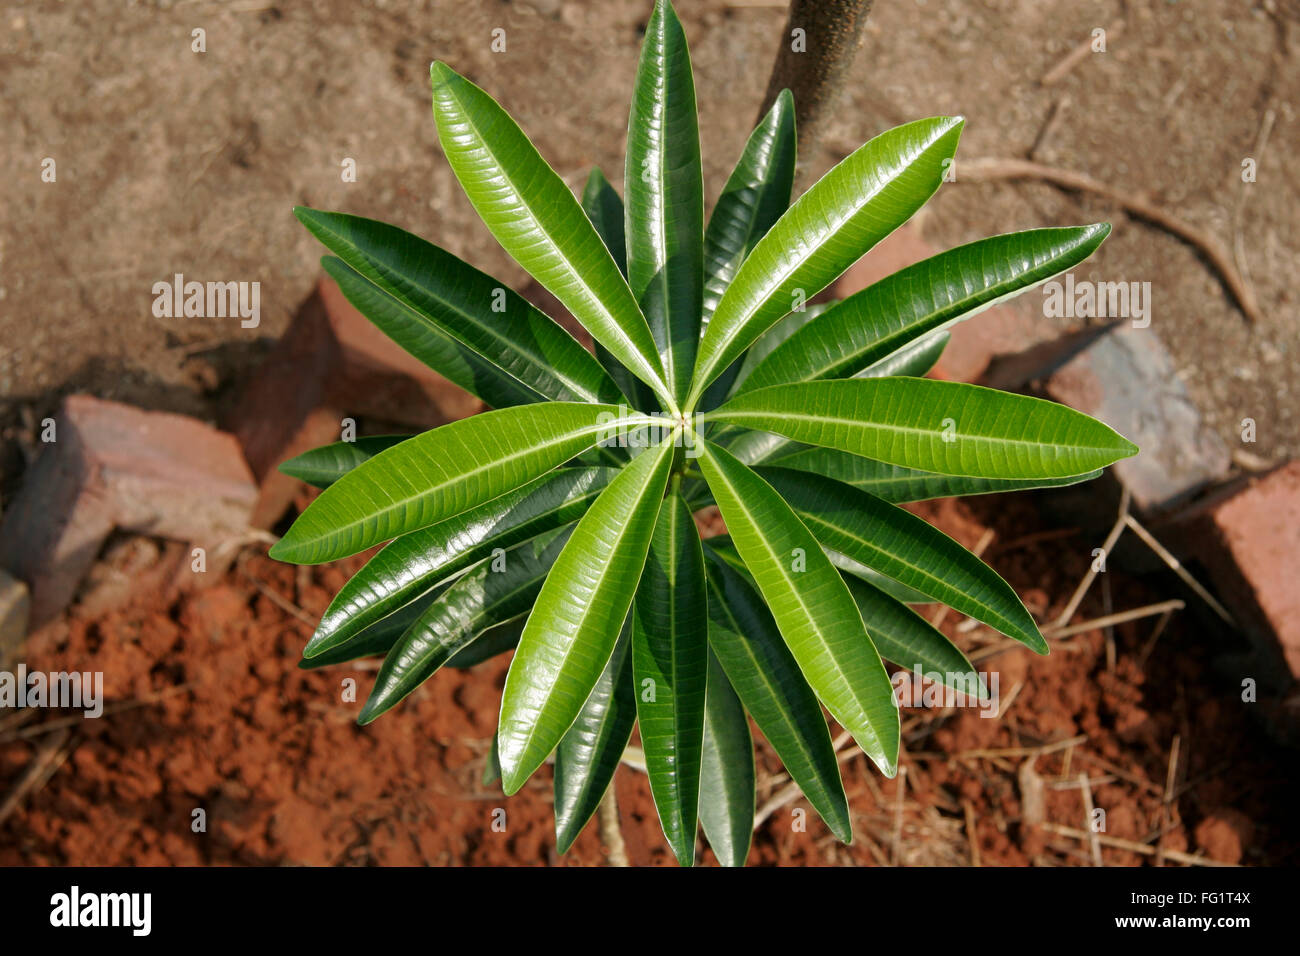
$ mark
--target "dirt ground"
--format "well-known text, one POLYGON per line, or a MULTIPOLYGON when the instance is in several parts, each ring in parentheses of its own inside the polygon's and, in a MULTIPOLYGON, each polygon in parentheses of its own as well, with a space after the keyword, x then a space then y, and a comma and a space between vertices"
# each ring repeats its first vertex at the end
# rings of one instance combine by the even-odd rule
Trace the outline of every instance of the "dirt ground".
MULTIPOLYGON (((374 667, 356 664, 307 673, 295 667, 313 621, 359 560, 297 570, 249 552, 222 582, 181 596, 166 593, 182 549, 136 538, 118 540, 73 614, 38 637, 26 657, 29 669, 104 671, 108 706, 101 720, 74 719, 66 737, 59 716, 22 711, 0 721, 0 793, 7 792, 45 752, 48 779, 0 827, 0 864, 600 864, 608 857, 594 822, 565 857, 555 857, 549 768, 512 798, 480 782, 509 656, 463 671, 443 670, 392 713, 362 729, 353 723, 360 703, 342 701, 343 681, 353 678, 364 701, 374 667), (125 578, 135 579, 134 600, 121 601, 125 578), (206 830, 194 832, 195 810, 204 811, 206 830)), ((1272 743, 1215 660, 1235 647, 1229 635, 1188 612, 1177 615, 1153 644, 1153 618, 1115 628, 1113 663, 1101 629, 1057 641, 1047 659, 1022 650, 1001 653, 1001 638, 948 614, 940 626, 999 681, 1000 713, 995 719, 968 709, 905 708, 903 774, 888 782, 850 744, 842 767, 857 838, 841 846, 801 798, 779 805, 757 831, 751 863, 792 865, 1092 865, 1086 840, 1030 825, 1027 794, 1041 789, 1043 820, 1078 831, 1087 825, 1079 776, 1086 773, 1094 806, 1106 811, 1104 838, 1153 845, 1226 863, 1300 863, 1300 833, 1294 819, 1293 753, 1272 743)), ((1089 552, 1056 529, 1044 529, 1033 501, 1022 496, 930 503, 916 510, 970 548, 993 532, 986 556, 1041 620, 1057 614, 1087 567, 1089 552)), ((644 775, 624 765, 615 777, 628 858, 634 864, 671 864, 644 775)), ((1114 608, 1138 607, 1169 595, 1158 577, 1153 584, 1105 574, 1114 608)), ((774 754, 757 733, 760 807, 788 783, 774 754)), ((1150 864, 1155 858, 1109 844, 1099 849, 1105 866, 1150 864)), ((1105 593, 1095 587, 1080 611, 1085 620, 1103 614, 1105 593)))
MULTIPOLYGON (((72 390, 213 420, 313 287, 321 249, 289 213, 295 203, 373 216, 422 234, 518 287, 524 279, 480 225, 439 153, 429 112, 428 61, 442 58, 496 95, 575 190, 596 164, 621 186, 623 141, 636 54, 650 2, 446 3, 87 1, 10 3, 0 19, 0 415, 0 489, 12 490, 36 426, 72 390), (261 282, 262 321, 154 318, 152 285, 179 272, 188 279, 261 282), (357 182, 341 181, 341 162, 356 160, 357 182), (489 49, 496 27, 506 30, 506 52, 489 49), (191 51, 194 29, 205 29, 206 53, 191 51), (57 181, 41 181, 44 159, 56 161, 57 181)), ((351 565, 296 571, 248 552, 220 583, 180 595, 167 590, 176 547, 119 539, 82 604, 30 648, 29 668, 104 670, 112 713, 64 735, 22 714, 0 720, 0 795, 44 753, 50 776, 0 827, 0 863, 603 863, 607 856, 593 825, 563 860, 554 859, 548 772, 510 801, 479 781, 507 663, 438 675, 395 713, 360 730, 338 684, 352 675, 364 701, 369 670, 297 671, 301 644, 351 565), (113 591, 125 577, 152 582, 129 601, 113 591), (507 809, 506 832, 491 829, 495 808, 507 809), (194 809, 207 812, 207 832, 191 830, 194 809)), ((963 158, 1029 156, 1147 196, 1226 243, 1257 292, 1265 321, 1252 329, 1207 264, 1189 245, 1100 201, 1036 183, 947 184, 923 214, 925 237, 942 247, 1013 229, 1110 219, 1118 228, 1078 277, 1152 282, 1154 327, 1210 423, 1233 449, 1242 417, 1259 423, 1254 453, 1274 462, 1300 453, 1300 407, 1290 373, 1300 355, 1294 268, 1300 248, 1300 187, 1284 165, 1298 148, 1300 5, 1294 1, 1100 2, 877 0, 849 89, 810 168, 819 173, 881 128, 928 114, 964 113, 963 158), (1090 55, 1048 88, 1038 81, 1098 26, 1109 30, 1108 53, 1090 55), (1258 160, 1258 182, 1240 180, 1245 157, 1258 160)), ((1025 824, 1025 749, 1086 737, 1034 760, 1050 824, 1083 827, 1082 771, 1115 837, 1235 863, 1300 863, 1294 787, 1279 770, 1294 759, 1265 736, 1216 662, 1233 648, 1223 631, 1188 611, 1152 642, 1152 619, 1114 628, 1070 637, 1045 660, 1017 651, 993 655, 994 636, 949 614, 942 629, 997 670, 1010 705, 998 721, 965 712, 906 711, 904 779, 884 782, 860 756, 843 762, 858 840, 842 848, 810 812, 806 832, 791 826, 797 803, 780 807, 756 833, 755 863, 1091 864, 1088 841, 1025 824), (1166 777, 1177 736, 1176 786, 1166 801, 1166 777)), ((679 1, 697 72, 708 199, 719 191, 755 116, 786 14, 779 4, 679 1)), ((988 557, 1043 621, 1060 610, 1086 567, 1090 548, 1021 497, 930 504, 918 510, 969 547, 994 530, 988 557)), ((617 784, 631 862, 669 863, 643 774, 623 767, 617 784)), ((1108 575, 1110 607, 1134 607, 1171 596, 1169 581, 1108 575)), ((760 804, 787 783, 763 744, 760 804)), ((1103 845, 1106 865, 1153 862, 1153 857, 1103 845)), ((1095 590, 1079 612, 1090 619, 1108 608, 1095 590)))
MULTIPOLYGON (((488 2, 109 0, 9 3, 0 26, 0 170, 6 184, 0 209, 0 425, 7 427, 5 464, 14 468, 15 441, 72 390, 208 417, 268 341, 282 330, 318 275, 319 247, 289 213, 296 202, 372 216, 425 235, 509 282, 523 279, 477 221, 439 152, 429 106, 428 63, 440 57, 483 85, 509 109, 566 181, 577 189, 595 164, 621 185, 625 125, 637 50, 650 0, 488 2), (157 319, 151 313, 153 283, 180 273, 195 280, 260 281, 263 318, 255 330, 228 319, 157 319), (341 162, 356 160, 357 182, 342 182, 341 162), (192 30, 205 29, 206 53, 192 52, 192 30), (55 159, 57 182, 42 182, 44 159, 55 159), (495 28, 505 29, 506 52, 490 50, 495 28)), ((818 173, 881 128, 925 115, 961 113, 969 119, 958 158, 1032 156, 1150 197, 1233 248, 1266 313, 1263 325, 1251 329, 1199 255, 1190 246, 1099 201, 1036 183, 951 183, 927 208, 924 231, 940 247, 1019 228, 1110 219, 1117 231, 1083 270, 1092 279, 1152 282, 1154 328, 1176 355, 1179 373, 1229 447, 1240 447, 1240 419, 1257 421, 1255 453, 1275 462, 1300 451, 1300 406, 1290 372, 1300 357, 1294 267, 1300 252, 1300 186, 1285 165, 1300 149, 1300 4, 1293 0, 1095 0, 1066 4, 1026 0, 879 0, 839 112, 810 168, 818 173), (1055 86, 1038 82, 1097 27, 1108 30, 1107 53, 1089 55, 1055 86), (1257 182, 1242 183, 1241 163, 1257 159, 1257 182)), ((755 116, 785 18, 781 3, 682 1, 678 6, 692 44, 709 200, 719 191, 755 116)))

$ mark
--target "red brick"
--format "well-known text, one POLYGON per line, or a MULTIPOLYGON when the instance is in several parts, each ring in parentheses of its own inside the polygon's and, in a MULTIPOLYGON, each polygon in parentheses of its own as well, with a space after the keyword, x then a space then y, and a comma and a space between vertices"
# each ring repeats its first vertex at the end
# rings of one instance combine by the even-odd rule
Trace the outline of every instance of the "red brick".
POLYGON ((1199 554, 1226 603, 1268 655, 1282 659, 1292 680, 1300 680, 1300 572, 1300 462, 1293 461, 1248 484, 1244 489, 1212 506, 1205 517, 1208 533, 1196 536, 1199 554))
POLYGON ((113 527, 212 546, 247 529, 257 489, 235 438, 186 416, 147 411, 86 396, 69 396, 56 420, 56 440, 42 449, 0 525, 0 565, 27 582, 32 592, 31 624, 37 628, 67 606, 113 527))

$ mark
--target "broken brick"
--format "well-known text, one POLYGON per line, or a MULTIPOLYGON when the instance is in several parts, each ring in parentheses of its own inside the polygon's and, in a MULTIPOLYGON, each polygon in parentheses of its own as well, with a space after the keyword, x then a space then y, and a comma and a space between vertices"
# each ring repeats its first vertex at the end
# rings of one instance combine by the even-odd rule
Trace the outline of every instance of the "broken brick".
POLYGON ((27 474, 0 527, 0 566, 27 582, 31 590, 31 625, 38 628, 68 605, 113 527, 198 544, 209 548, 246 530, 257 490, 235 438, 195 419, 175 414, 146 411, 80 394, 67 398, 56 420, 55 440, 45 446, 27 474))
POLYGON ((1212 503, 1198 519, 1200 532, 1191 537, 1199 559, 1207 567, 1222 598, 1269 661, 1281 658, 1288 680, 1300 680, 1300 589, 1296 585, 1300 544, 1300 462, 1293 461, 1251 482, 1231 496, 1212 503))
POLYGON ((1229 453, 1219 438, 1205 427, 1198 411, 1175 370, 1173 360, 1153 330, 1120 324, 1094 341, 1046 379, 1045 390, 1049 397, 1101 420, 1140 447, 1140 453, 1113 465, 1114 476, 1129 490, 1139 511, 1162 512, 1189 499, 1195 493, 1225 477, 1231 465, 1229 453))

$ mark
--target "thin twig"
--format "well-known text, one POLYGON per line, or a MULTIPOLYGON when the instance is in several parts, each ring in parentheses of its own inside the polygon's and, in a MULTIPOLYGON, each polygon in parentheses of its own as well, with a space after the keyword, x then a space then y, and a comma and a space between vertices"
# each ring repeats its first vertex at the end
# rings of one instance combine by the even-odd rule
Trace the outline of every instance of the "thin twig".
MULTIPOLYGON (((1053 85, 1058 82, 1071 72, 1078 64, 1089 57, 1092 53, 1093 38, 1090 37, 1071 49, 1059 62, 1040 79, 1039 84, 1045 87, 1053 85)), ((1105 32, 1107 43, 1122 34, 1126 22, 1121 19, 1112 24, 1105 32)))
POLYGON ((1095 808, 1090 784, 1086 773, 1079 773, 1079 783, 1085 811, 1085 820, 1090 836, 1090 847, 1093 865, 1097 867, 1103 867, 1104 863, 1101 853, 1101 845, 1098 839, 1099 835, 1093 823, 1093 817, 1095 808))
POLYGON ((601 838, 606 849, 607 861, 612 867, 629 867, 629 862, 621 829, 619 811, 613 782, 612 781, 598 808, 601 838))
POLYGON ((41 742, 38 746, 22 777, 0 805, 0 825, 16 810, 27 796, 38 791, 67 756, 67 751, 64 746, 72 732, 68 728, 62 728, 59 732, 41 742))
MULTIPOLYGON (((1055 622, 1055 626, 1062 627, 1066 625, 1079 606, 1097 574, 1097 562, 1094 561, 1076 589, 1066 606, 1055 622)), ((1102 566, 1125 527, 1125 519, 1128 513, 1131 495, 1126 487, 1122 494, 1117 519, 1101 548, 1102 566)))
POLYGON ((1126 524, 1200 597, 1206 602, 1224 622, 1235 628, 1235 622, 1229 613, 1181 564, 1181 562, 1144 528, 1132 515, 1125 515, 1126 524))
MULTIPOLYGON (((1148 856, 1156 855, 1156 848, 1149 845, 1102 834, 1095 834, 1097 840, 1103 845, 1148 856)), ((1165 853, 1166 858, 1173 861, 1190 865, 1220 867, 1233 867, 1237 864, 1230 864, 1168 849, 1165 853)), ((1042 825, 1046 831, 1080 840, 1090 840, 1095 836, 1088 831, 1049 822, 1042 825)))

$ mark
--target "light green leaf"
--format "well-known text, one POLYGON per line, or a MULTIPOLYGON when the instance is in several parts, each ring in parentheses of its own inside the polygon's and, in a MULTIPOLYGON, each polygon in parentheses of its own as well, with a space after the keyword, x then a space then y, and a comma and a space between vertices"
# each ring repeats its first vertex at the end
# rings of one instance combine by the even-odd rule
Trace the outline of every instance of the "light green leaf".
POLYGON ((978 478, 937 474, 890 464, 827 448, 797 448, 791 455, 769 456, 765 461, 773 465, 832 477, 892 503, 902 503, 940 498, 1067 486, 1096 478, 1101 474, 1101 470, 1060 478, 1004 479, 978 478))
MULTIPOLYGON (((709 645, 738 696, 801 790, 835 836, 846 843, 852 840, 850 817, 836 756, 821 707, 785 643, 768 607, 744 571, 731 566, 718 550, 731 550, 730 539, 712 538, 705 545, 709 586, 709 645)), ((737 565, 744 566, 733 550, 737 565)))
POLYGON ((987 564, 940 531, 909 512, 841 482, 813 474, 767 466, 759 471, 823 544, 1006 634, 1044 655, 1048 648, 1031 615, 1012 589, 987 564))
POLYGON ((687 42, 672 5, 666 0, 657 0, 642 45, 628 128, 625 175, 627 268, 628 282, 653 333, 669 391, 680 401, 687 391, 699 340, 703 287, 703 191, 696 100, 687 42))
POLYGON ((852 153, 801 196, 754 247, 720 300, 701 340, 691 392, 685 407, 690 411, 707 385, 797 302, 810 299, 921 207, 941 183, 945 165, 955 152, 963 121, 959 118, 939 117, 907 124, 881 134, 852 153))
POLYGON ((925 335, 943 330, 1080 263, 1095 251, 1111 229, 1104 223, 1084 227, 1034 230, 993 237, 957 247, 905 268, 848 297, 799 330, 771 353, 744 383, 741 392, 787 383, 854 376, 925 335))
POLYGON ((489 95, 439 61, 431 69, 434 114, 442 148, 454 172, 482 220, 508 253, 550 292, 632 373, 652 387, 670 411, 674 405, 665 387, 653 337, 632 292, 574 196, 505 111, 489 95))
POLYGON ((707 609, 702 551, 697 528, 684 499, 672 493, 663 500, 633 607, 632 650, 638 721, 650 785, 665 836, 682 866, 694 865, 707 666, 707 609))
POLYGON ((700 787, 699 818, 711 847, 721 866, 736 867, 744 865, 751 844, 756 806, 754 753, 748 720, 742 705, 714 654, 711 650, 708 654, 707 686, 700 787))
POLYGON ((648 416, 620 417, 620 408, 596 404, 544 403, 491 411, 433 429, 376 455, 324 490, 269 552, 274 559, 301 564, 317 564, 344 557, 393 538, 423 528, 503 494, 547 472, 612 434, 621 425, 649 423, 648 416))
POLYGON ((414 436, 408 435, 384 435, 357 438, 353 441, 342 441, 316 448, 289 459, 279 465, 278 470, 318 488, 326 488, 357 466, 382 451, 414 436))
POLYGON ((899 465, 944 474, 986 478, 1053 478, 1080 475, 1136 453, 1138 448, 1104 424, 1070 408, 1044 400, 961 383, 913 378, 885 378, 823 381, 778 386, 737 395, 720 408, 700 417, 773 432, 800 442, 827 447, 899 465))
POLYGON ((440 582, 490 555, 494 549, 507 547, 580 518, 617 471, 609 468, 560 468, 514 490, 426 528, 400 536, 382 549, 343 586, 329 605, 303 654, 311 658, 341 643, 415 599, 440 582))
POLYGON ((866 632, 857 608, 841 576, 826 557, 814 536, 769 484, 719 446, 704 439, 699 463, 737 550, 757 584, 805 678, 835 719, 843 726, 888 777, 896 773, 899 742, 899 719, 888 675, 866 632))
POLYGON ((358 717, 358 724, 366 725, 397 704, 484 631, 528 612, 544 581, 574 528, 566 526, 517 544, 504 552, 499 563, 494 559, 485 560, 461 577, 424 611, 387 654, 370 696, 358 717))
POLYGON ((566 853, 599 806, 614 776, 636 720, 636 708, 630 648, 630 628, 626 624, 611 656, 574 722, 557 746, 554 775, 554 793, 557 852, 566 853))
POLYGON ((934 603, 934 599, 914 589, 910 588, 879 572, 837 551, 824 547, 830 562, 843 572, 859 578, 888 594, 902 604, 917 604, 934 603))
POLYGON ((558 401, 588 401, 615 404, 626 399, 588 351, 555 321, 505 285, 435 245, 391 225, 355 216, 298 207, 294 211, 305 226, 347 265, 406 310, 395 309, 409 321, 395 324, 390 335, 402 345, 405 338, 418 343, 431 327, 459 341, 547 399, 558 401))
POLYGON ((505 793, 514 794, 549 755, 572 724, 606 664, 630 607, 644 564, 673 456, 671 439, 640 454, 614 478, 579 523, 539 595, 510 668, 503 694, 499 731, 500 754, 505 793))

